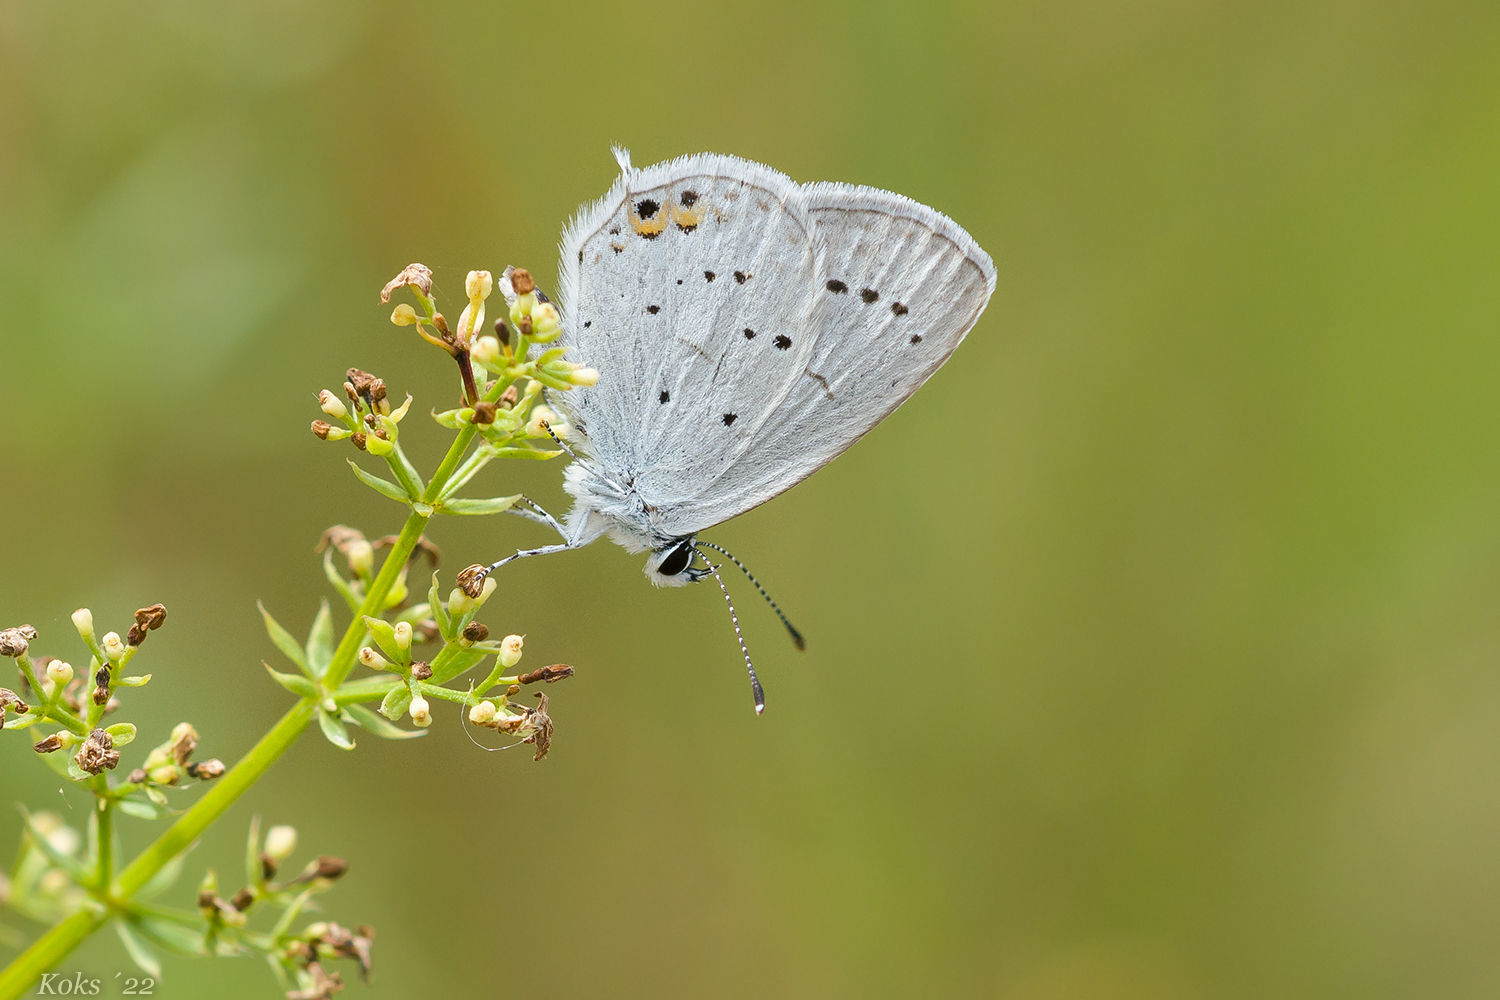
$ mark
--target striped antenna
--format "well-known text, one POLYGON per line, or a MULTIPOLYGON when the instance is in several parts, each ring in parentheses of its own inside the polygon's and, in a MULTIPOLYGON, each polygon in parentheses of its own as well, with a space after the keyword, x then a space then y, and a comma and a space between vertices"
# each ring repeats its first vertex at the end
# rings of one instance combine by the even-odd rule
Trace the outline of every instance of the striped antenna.
POLYGON ((700 541, 695 544, 706 546, 721 553, 742 570, 752 584, 757 589, 780 619, 790 634, 795 645, 798 650, 806 650, 806 639, 794 626, 765 589, 742 562, 722 547, 705 541, 700 541))
POLYGON ((704 556, 705 563, 719 585, 728 605, 734 630, 746 664, 750 679, 757 717, 764 712, 765 701, 763 689, 754 670, 749 652, 743 638, 731 597, 716 567, 704 556))

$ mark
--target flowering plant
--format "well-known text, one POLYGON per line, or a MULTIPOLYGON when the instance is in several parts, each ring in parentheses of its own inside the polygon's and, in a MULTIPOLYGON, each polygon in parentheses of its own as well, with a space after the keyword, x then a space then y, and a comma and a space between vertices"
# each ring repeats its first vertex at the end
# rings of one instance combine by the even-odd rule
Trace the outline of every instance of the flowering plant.
MULTIPOLYGON (((19 997, 94 931, 113 923, 130 957, 149 977, 160 978, 159 948, 198 956, 262 954, 291 1000, 323 1000, 343 988, 342 977, 324 964, 348 958, 368 977, 374 931, 322 921, 296 925, 348 867, 336 856, 319 856, 289 879, 280 870, 297 848, 294 828, 275 825, 262 838, 258 818, 250 824, 243 886, 225 897, 213 870, 202 876, 193 908, 172 908, 155 903, 181 876, 187 850, 316 720, 323 737, 344 750, 356 748, 350 726, 389 740, 421 737, 432 720, 432 700, 456 702, 469 722, 532 744, 536 761, 547 756, 554 730, 548 696, 536 690, 533 705, 520 698, 525 687, 572 677, 573 667, 557 663, 519 674, 524 642, 518 633, 495 640, 477 617, 497 587, 480 566, 461 571, 445 599, 436 567, 438 553, 423 532, 437 514, 473 516, 508 512, 561 529, 552 517, 519 494, 481 498, 458 496, 485 466, 497 458, 548 459, 559 455, 568 430, 543 402, 544 393, 596 383, 599 373, 564 361, 565 348, 546 347, 560 335, 558 312, 523 269, 508 269, 500 282, 509 314, 485 329, 486 302, 497 284, 488 271, 469 271, 465 287, 468 302, 453 328, 438 309, 429 268, 412 263, 381 290, 382 303, 404 290, 416 304, 399 303, 390 318, 447 352, 459 370, 460 406, 432 415, 455 436, 439 466, 425 480, 401 449, 400 428, 413 399, 392 408, 384 380, 350 368, 342 395, 323 389, 313 434, 383 460, 390 479, 349 460, 358 481, 408 509, 400 533, 372 540, 354 528, 334 525, 318 545, 326 578, 351 615, 340 636, 325 600, 305 641, 298 641, 262 607, 269 638, 292 669, 264 666, 270 678, 298 699, 233 768, 215 758, 195 759, 201 735, 186 721, 119 777, 138 727, 104 718, 124 711, 122 694, 149 685, 152 674, 127 673, 150 633, 165 624, 168 610, 159 603, 138 611, 124 638, 112 630, 99 637, 88 608, 71 616, 89 664, 84 672, 59 657, 32 655, 39 632, 29 624, 0 629, 0 653, 17 661, 18 689, 0 688, 0 729, 27 733, 32 751, 66 780, 88 789, 95 800, 83 832, 66 825, 56 813, 23 811, 23 839, 10 877, 0 876, 0 902, 11 912, 50 927, 0 972, 0 1000, 19 997), (172 823, 140 855, 120 866, 116 821, 121 814, 149 821, 172 817, 172 823), (408 577, 425 555, 433 566, 425 600, 414 603, 408 577), (201 785, 208 790, 182 810, 173 801, 201 785), (259 911, 278 914, 270 927, 250 926, 259 911), (491 656, 494 664, 480 679, 464 679, 491 656)), ((0 924, 0 943, 24 936, 0 924)))

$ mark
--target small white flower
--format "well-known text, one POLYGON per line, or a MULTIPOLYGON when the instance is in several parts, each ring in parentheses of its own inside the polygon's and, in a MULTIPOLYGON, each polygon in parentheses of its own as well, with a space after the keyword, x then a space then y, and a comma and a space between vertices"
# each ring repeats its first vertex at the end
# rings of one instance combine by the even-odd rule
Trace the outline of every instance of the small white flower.
POLYGON ((521 661, 524 642, 524 636, 512 634, 507 636, 502 641, 502 648, 499 654, 499 661, 504 669, 510 669, 521 661))
POLYGON ((124 655, 126 648, 119 635, 115 631, 104 634, 101 644, 106 655, 112 660, 117 659, 124 655))
POLYGON ((430 705, 426 699, 419 696, 412 699, 409 706, 410 716, 414 724, 420 727, 428 727, 431 723, 430 705))
POLYGON ((74 678, 74 670, 70 663, 59 660, 53 660, 47 664, 46 672, 47 676, 57 687, 65 687, 74 678))
POLYGON ((370 646, 366 646, 361 648, 358 654, 358 660, 362 665, 372 669, 384 670, 389 668, 390 664, 377 650, 370 646))
POLYGON ((93 639, 95 634, 94 629, 93 617, 90 608, 81 608, 73 613, 72 620, 81 637, 87 642, 93 639))
POLYGON ((360 576, 368 575, 373 567, 373 548, 366 539, 357 539, 348 545, 346 556, 351 571, 360 576))
POLYGON ((481 701, 469 709, 469 719, 473 724, 484 725, 491 721, 496 715, 496 707, 494 703, 489 701, 481 701))
POLYGON ((279 825, 271 828, 267 833, 264 845, 264 853, 278 861, 284 860, 294 852, 297 844, 297 832, 294 827, 287 825, 279 825))
POLYGON ((397 646, 402 650, 409 650, 412 639, 412 627, 410 623, 406 621, 398 621, 394 627, 394 638, 397 646))
POLYGON ((347 407, 329 390, 325 389, 320 391, 319 396, 320 407, 324 413, 336 419, 342 420, 348 417, 347 407))

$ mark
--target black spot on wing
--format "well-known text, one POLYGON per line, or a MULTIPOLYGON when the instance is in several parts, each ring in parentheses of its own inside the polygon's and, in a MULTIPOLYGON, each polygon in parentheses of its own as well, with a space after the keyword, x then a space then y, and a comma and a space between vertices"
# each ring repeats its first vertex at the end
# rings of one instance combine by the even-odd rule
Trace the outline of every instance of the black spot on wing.
POLYGON ((650 305, 646 307, 647 314, 656 315, 660 310, 660 305, 650 305))
POLYGON ((845 283, 836 279, 831 279, 826 282, 826 287, 828 291, 837 294, 843 294, 847 292, 848 288, 845 283))
POLYGON ((909 311, 907 307, 898 301, 892 304, 891 308, 892 314, 898 317, 907 315, 909 311))
POLYGON ((625 248, 624 245, 616 243, 611 243, 611 249, 617 254, 622 253, 625 248))
POLYGON ((861 299, 867 304, 871 304, 875 302, 879 299, 879 293, 875 290, 871 288, 865 288, 860 293, 861 299))
POLYGON ((784 334, 780 334, 775 337, 773 341, 774 346, 778 349, 783 350, 789 349, 792 345, 792 341, 790 337, 784 334))
POLYGON ((733 413, 724 413, 722 419, 725 426, 729 426, 733 424, 737 418, 737 414, 733 413))
POLYGON ((659 402, 664 405, 670 401, 670 393, 666 390, 661 390, 659 397, 659 402))
POLYGON ((920 334, 912 334, 909 340, 909 343, 914 345, 920 343, 923 339, 920 334))
POLYGON ((642 219, 649 219, 654 217, 659 210, 660 206, 656 201, 649 199, 643 199, 635 205, 636 214, 642 219))
POLYGON ((756 335, 754 330, 750 328, 746 328, 742 331, 744 336, 747 340, 754 339, 755 335, 756 335))
POLYGON ((704 270, 704 276, 706 281, 710 283, 714 281, 717 276, 716 273, 710 270, 704 270))
POLYGON ((584 254, 580 248, 577 255, 577 259, 580 264, 583 262, 584 254))
POLYGON ((585 321, 583 324, 583 328, 587 328, 591 326, 591 319, 590 321, 585 321))
POLYGON ((739 271, 733 272, 736 282, 742 284, 746 281, 748 276, 745 272, 739 271))
POLYGON ((679 197, 680 204, 684 207, 690 207, 695 204, 699 197, 695 191, 687 190, 681 193, 679 197))

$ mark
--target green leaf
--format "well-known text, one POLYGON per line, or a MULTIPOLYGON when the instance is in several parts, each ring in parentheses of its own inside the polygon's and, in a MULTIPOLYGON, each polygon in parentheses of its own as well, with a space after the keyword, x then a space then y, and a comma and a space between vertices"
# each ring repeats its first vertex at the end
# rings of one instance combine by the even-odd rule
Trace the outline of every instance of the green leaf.
POLYGON ((116 929, 128 953, 135 964, 149 975, 159 980, 161 975, 160 962, 150 950, 148 944, 126 920, 120 919, 115 922, 116 929))
POLYGON ((452 626, 451 619, 441 598, 437 571, 433 572, 429 596, 429 602, 432 614, 439 627, 440 632, 444 637, 452 638, 451 631, 452 626))
POLYGON ((122 677, 117 681, 117 685, 123 687, 143 687, 151 680, 152 674, 146 674, 144 675, 135 675, 122 677))
POLYGON ((324 676, 331 661, 334 649, 334 634, 331 614, 328 602, 324 600, 312 626, 306 646, 305 653, 314 678, 320 678, 324 676))
POLYGON ((345 705, 345 711, 354 723, 385 739, 410 739, 426 735, 426 730, 409 730, 398 727, 377 713, 359 704, 345 705))
POLYGON ((260 817, 256 814, 250 821, 246 847, 245 862, 245 868, 247 883, 251 885, 260 885, 263 879, 263 870, 260 860, 260 817))
POLYGON ((263 661, 263 664, 275 681, 289 691, 301 697, 316 696, 318 688, 314 682, 304 677, 276 671, 263 661))
POLYGON ((76 762, 73 755, 67 755, 66 764, 68 777, 77 782, 87 782, 91 780, 93 776, 81 768, 76 762))
POLYGON ((201 956, 205 953, 203 931, 176 922, 149 914, 138 914, 131 918, 133 929, 139 932, 141 936, 166 949, 184 955, 201 956))
POLYGON ((141 819, 152 820, 158 818, 159 812, 156 807, 147 802, 131 799, 121 799, 116 803, 121 812, 141 819))
POLYGON ((147 798, 157 805, 164 808, 168 806, 168 799, 164 792, 153 786, 148 785, 142 789, 147 798))
POLYGON ((40 712, 33 711, 25 715, 5 720, 4 731, 24 730, 40 724, 44 721, 40 712))
POLYGON ((409 497, 407 493, 397 485, 387 480, 364 471, 355 461, 349 459, 349 464, 360 481, 376 491, 389 498, 408 505, 413 498, 409 497))
POLYGON ((401 718, 405 713, 412 699, 409 688, 403 685, 392 690, 383 699, 379 710, 380 714, 393 721, 401 718))
POLYGON ((318 715, 319 723, 323 733, 330 743, 343 750, 352 750, 355 744, 349 735, 346 728, 336 715, 327 711, 319 710, 318 715))
POLYGON ((475 499, 455 498, 444 501, 439 508, 439 512, 454 515, 487 515, 502 512, 508 509, 522 497, 518 495, 485 499, 475 499))
POLYGON ((324 554, 323 564, 326 578, 345 601, 351 611, 357 612, 361 605, 361 601, 354 593, 350 585, 338 572, 333 561, 333 550, 331 546, 324 554))
POLYGON ((409 654, 403 654, 396 642, 392 625, 384 620, 364 615, 363 621, 371 638, 379 648, 387 660, 399 664, 406 662, 409 658, 409 654))
POLYGON ((545 450, 527 447, 515 446, 511 447, 502 447, 495 449, 497 458, 515 458, 539 460, 545 460, 564 454, 561 450, 545 450))
POLYGON ((118 747, 126 745, 134 740, 137 734, 137 727, 130 723, 120 723, 107 727, 106 731, 110 736, 114 746, 118 747))
POLYGON ((82 882, 88 877, 85 867, 78 859, 59 851, 49 842, 44 834, 35 827, 33 817, 24 807, 20 807, 31 841, 39 852, 54 866, 64 871, 73 881, 82 882))
POLYGON ((295 640, 289 632, 277 623, 263 605, 259 601, 257 605, 262 613, 269 636, 278 649, 304 673, 312 676, 302 645, 295 640))
POLYGON ((156 897, 176 883, 184 868, 186 856, 191 847, 174 857, 159 869, 135 894, 133 898, 138 901, 146 901, 156 897))
POLYGON ((488 653, 472 649, 454 650, 448 655, 435 658, 432 664, 433 676, 429 679, 432 684, 443 684, 477 665, 488 653))

